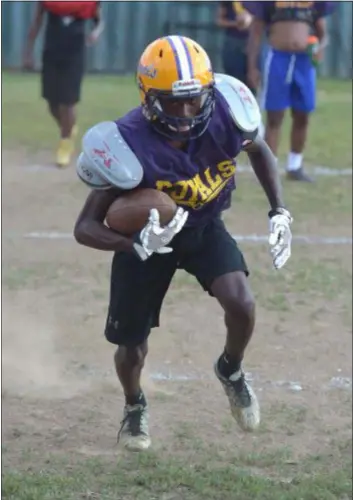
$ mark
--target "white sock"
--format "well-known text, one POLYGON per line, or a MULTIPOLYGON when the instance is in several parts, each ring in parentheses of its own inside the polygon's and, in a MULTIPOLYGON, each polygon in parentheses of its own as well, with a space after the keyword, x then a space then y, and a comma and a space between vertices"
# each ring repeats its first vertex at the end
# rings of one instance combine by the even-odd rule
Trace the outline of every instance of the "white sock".
POLYGON ((300 169, 302 165, 303 155, 299 153, 295 153, 291 152, 288 154, 287 165, 287 171, 293 171, 298 170, 300 169))
POLYGON ((261 138, 264 138, 265 132, 265 127, 262 121, 261 122, 259 126, 258 133, 261 138))

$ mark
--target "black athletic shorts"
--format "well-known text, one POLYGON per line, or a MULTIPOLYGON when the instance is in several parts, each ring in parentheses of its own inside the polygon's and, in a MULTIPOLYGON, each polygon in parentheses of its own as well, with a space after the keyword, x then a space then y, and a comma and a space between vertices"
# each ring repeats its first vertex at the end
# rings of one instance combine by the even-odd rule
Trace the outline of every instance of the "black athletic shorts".
POLYGON ((195 276, 205 291, 212 295, 211 288, 213 281, 219 276, 236 271, 242 271, 248 276, 248 270, 243 256, 236 243, 225 227, 222 219, 214 219, 204 227, 198 228, 184 228, 173 240, 171 245, 175 250, 168 254, 154 254, 143 263, 133 253, 116 253, 113 258, 111 276, 110 302, 105 330, 105 336, 109 342, 119 345, 134 346, 143 343, 149 335, 151 328, 159 327, 159 317, 162 303, 174 275, 177 269, 182 269, 195 276))
POLYGON ((50 53, 44 52, 42 60, 42 69, 41 73, 42 89, 42 97, 52 104, 57 105, 74 105, 80 101, 82 79, 84 74, 85 52, 81 50, 67 57, 56 57, 50 53))

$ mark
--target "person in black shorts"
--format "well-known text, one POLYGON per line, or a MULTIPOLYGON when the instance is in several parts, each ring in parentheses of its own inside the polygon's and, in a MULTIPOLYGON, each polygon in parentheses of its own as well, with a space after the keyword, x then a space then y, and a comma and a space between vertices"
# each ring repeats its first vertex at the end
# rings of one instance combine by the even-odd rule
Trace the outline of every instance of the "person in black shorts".
POLYGON ((33 47, 45 17, 47 18, 42 55, 41 81, 42 87, 42 96, 48 103, 49 110, 59 126, 61 138, 56 155, 56 162, 58 166, 64 167, 69 165, 74 148, 74 139, 77 134, 76 117, 76 105, 80 100, 81 85, 85 67, 85 53, 86 43, 91 44, 95 43, 102 31, 103 27, 99 2, 56 2, 39 1, 37 5, 35 16, 29 31, 28 40, 24 57, 24 68, 33 69, 33 47), (94 23, 94 28, 89 34, 87 40, 85 34, 85 22, 91 19, 94 23))

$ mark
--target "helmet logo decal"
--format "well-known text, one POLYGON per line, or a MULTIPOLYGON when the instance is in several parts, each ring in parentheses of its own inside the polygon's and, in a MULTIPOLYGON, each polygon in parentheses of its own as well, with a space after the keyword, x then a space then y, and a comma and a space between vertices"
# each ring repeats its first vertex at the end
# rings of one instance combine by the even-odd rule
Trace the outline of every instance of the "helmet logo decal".
POLYGON ((138 71, 142 74, 150 78, 155 78, 157 74, 157 72, 156 68, 153 67, 153 65, 144 66, 144 65, 140 63, 138 67, 138 71))
POLYGON ((202 90, 202 86, 199 80, 197 79, 193 79, 189 80, 182 80, 176 81, 173 83, 172 90, 172 94, 175 95, 185 95, 183 94, 189 95, 195 93, 199 94, 202 90))

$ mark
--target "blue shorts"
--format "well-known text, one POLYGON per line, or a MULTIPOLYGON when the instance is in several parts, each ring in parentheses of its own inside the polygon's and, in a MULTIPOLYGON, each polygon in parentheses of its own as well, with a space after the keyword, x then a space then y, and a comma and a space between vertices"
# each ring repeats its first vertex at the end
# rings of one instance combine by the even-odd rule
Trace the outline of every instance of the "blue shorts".
POLYGON ((261 94, 261 105, 263 110, 270 111, 280 111, 290 108, 299 111, 310 113, 315 109, 316 101, 316 70, 312 63, 309 55, 305 53, 291 53, 279 51, 269 47, 263 70, 263 86, 261 94))

